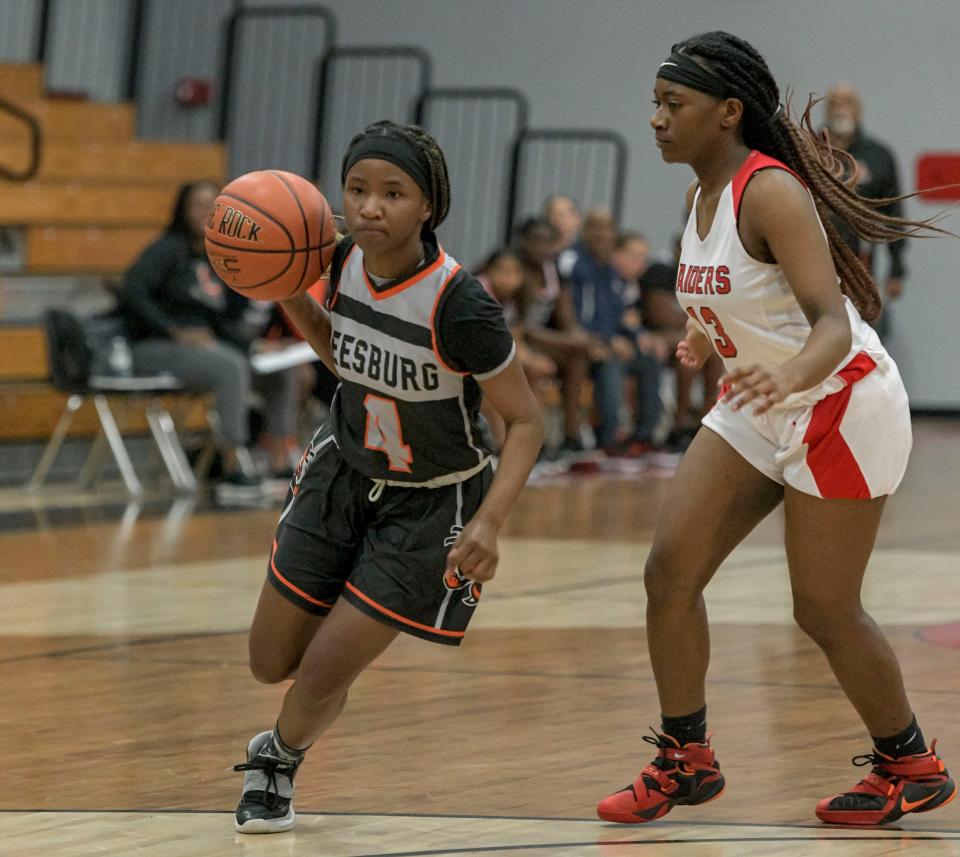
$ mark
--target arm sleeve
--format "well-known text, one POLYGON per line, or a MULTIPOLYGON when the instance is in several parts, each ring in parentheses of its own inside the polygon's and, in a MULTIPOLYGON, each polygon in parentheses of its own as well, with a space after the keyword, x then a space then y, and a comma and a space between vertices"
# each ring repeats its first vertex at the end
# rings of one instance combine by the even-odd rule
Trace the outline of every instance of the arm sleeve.
POLYGON ((162 295, 164 286, 174 274, 178 263, 177 246, 165 239, 161 239, 148 247, 126 272, 119 296, 119 303, 123 313, 140 327, 154 335, 169 338, 176 322, 165 310, 157 296, 162 295))
POLYGON ((495 376, 509 364, 515 353, 514 340, 505 322, 501 305, 489 295, 477 281, 465 274, 459 274, 448 286, 438 308, 435 324, 437 347, 444 362, 457 371, 470 373, 480 380, 495 376))

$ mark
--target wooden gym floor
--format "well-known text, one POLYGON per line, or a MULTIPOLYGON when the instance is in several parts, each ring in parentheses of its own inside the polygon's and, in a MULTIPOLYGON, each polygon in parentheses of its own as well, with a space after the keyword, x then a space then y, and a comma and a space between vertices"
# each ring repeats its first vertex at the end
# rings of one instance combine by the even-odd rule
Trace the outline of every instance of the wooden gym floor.
MULTIPOLYGON (((730 559, 706 592, 713 625, 713 663, 709 683, 710 727, 729 782, 725 796, 705 807, 676 809, 662 822, 638 827, 607 826, 592 816, 597 799, 630 781, 651 755, 641 737, 659 714, 643 636, 644 596, 640 573, 667 480, 592 477, 557 481, 526 489, 503 540, 500 574, 486 592, 466 642, 458 652, 403 636, 360 680, 340 721, 315 747, 298 777, 296 830, 272 837, 238 836, 231 826, 241 778, 230 771, 251 735, 272 725, 284 689, 256 685, 245 666, 246 631, 261 582, 278 509, 226 511, 181 503, 122 508, 13 510, 14 500, 0 516, 0 711, 5 740, 0 796, 0 855, 15 857, 299 855, 400 857, 404 855, 821 855, 960 854, 960 802, 884 830, 831 828, 818 823, 812 811, 818 798, 853 784, 860 774, 849 758, 870 749, 863 730, 814 646, 792 626, 779 519, 775 512, 730 559)), ((901 659, 912 701, 928 738, 938 737, 947 761, 960 773, 960 542, 956 502, 960 468, 960 423, 919 421, 911 473, 889 506, 865 588, 865 603, 888 633, 901 659)))

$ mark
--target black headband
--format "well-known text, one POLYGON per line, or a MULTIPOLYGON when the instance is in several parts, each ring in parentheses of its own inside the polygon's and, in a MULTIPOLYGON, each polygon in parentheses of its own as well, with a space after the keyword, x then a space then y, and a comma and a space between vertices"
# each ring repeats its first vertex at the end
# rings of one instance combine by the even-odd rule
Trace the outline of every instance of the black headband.
POLYGON ((347 151, 342 164, 341 182, 345 183, 347 173, 354 164, 363 159, 381 159, 393 163, 413 179, 433 206, 435 202, 432 196, 430 176, 431 171, 428 157, 415 143, 403 138, 380 135, 371 135, 362 138, 347 151))
POLYGON ((671 54, 667 60, 660 64, 657 77, 687 86, 719 99, 729 97, 729 88, 718 76, 701 65, 687 55, 675 52, 671 54))

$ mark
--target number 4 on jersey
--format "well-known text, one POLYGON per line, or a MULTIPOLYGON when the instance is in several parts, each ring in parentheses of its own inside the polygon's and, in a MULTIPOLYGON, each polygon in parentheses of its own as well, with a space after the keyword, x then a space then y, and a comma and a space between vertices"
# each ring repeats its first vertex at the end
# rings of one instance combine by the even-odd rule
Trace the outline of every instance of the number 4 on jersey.
POLYGON ((383 452, 388 458, 390 471, 411 473, 412 453, 409 445, 404 444, 398 409, 394 400, 377 396, 373 394, 367 394, 364 400, 364 405, 367 411, 364 443, 366 448, 383 452))

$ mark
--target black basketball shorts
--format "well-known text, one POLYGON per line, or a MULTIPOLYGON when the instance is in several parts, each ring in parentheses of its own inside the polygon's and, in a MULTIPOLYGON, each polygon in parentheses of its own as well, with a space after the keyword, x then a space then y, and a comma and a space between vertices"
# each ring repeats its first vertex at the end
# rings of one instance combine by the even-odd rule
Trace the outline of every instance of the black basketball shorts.
POLYGON ((268 579, 277 591, 301 608, 316 615, 326 615, 341 596, 362 612, 402 631, 435 642, 456 646, 460 643, 480 597, 482 587, 454 572, 445 575, 447 553, 462 529, 478 509, 492 480, 491 466, 461 483, 437 488, 386 486, 377 500, 370 499, 374 483, 345 462, 329 428, 320 429, 307 448, 295 474, 278 525, 269 563, 268 579))

